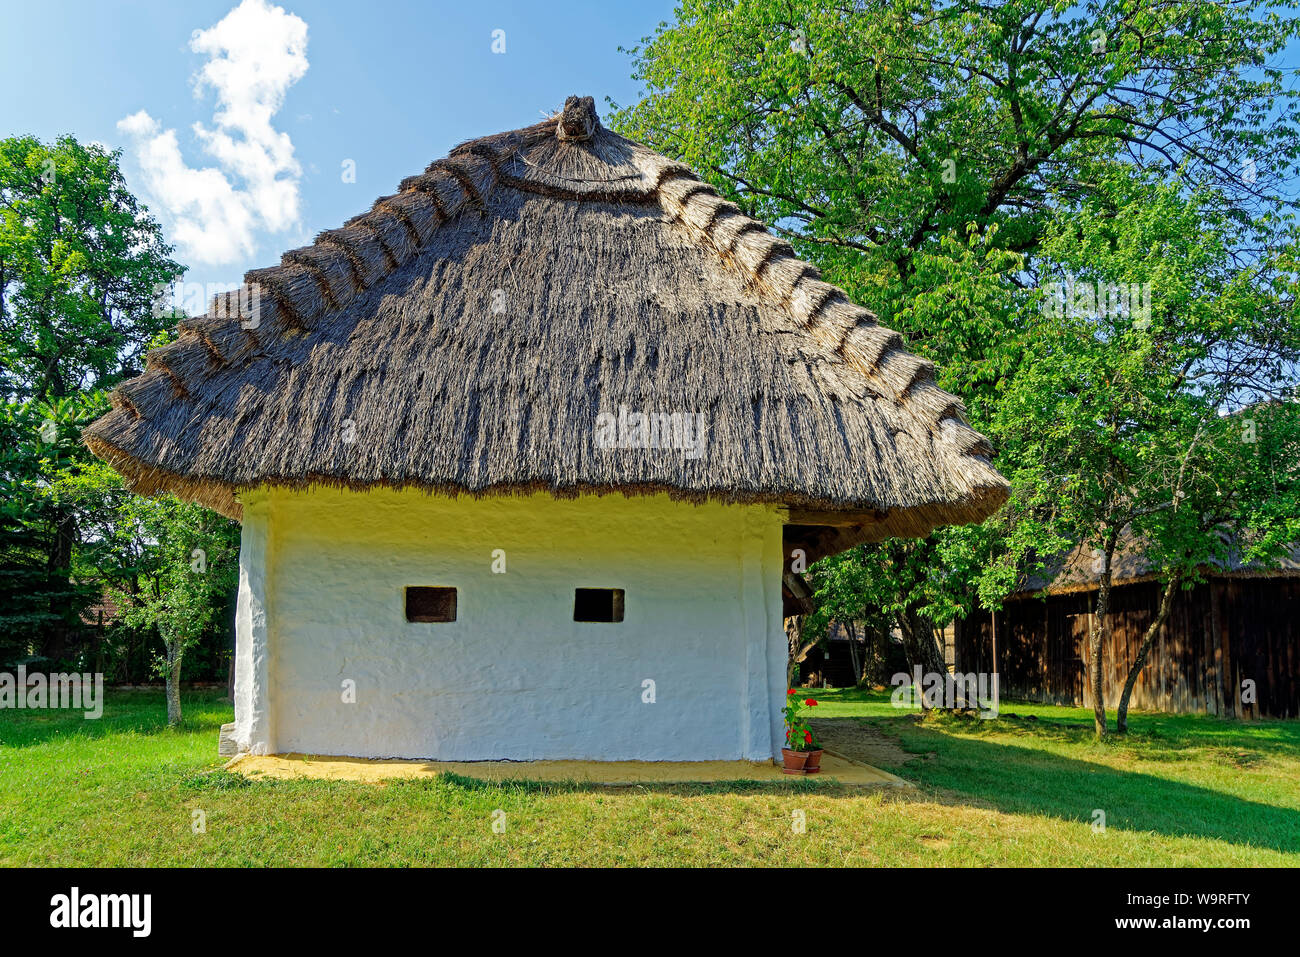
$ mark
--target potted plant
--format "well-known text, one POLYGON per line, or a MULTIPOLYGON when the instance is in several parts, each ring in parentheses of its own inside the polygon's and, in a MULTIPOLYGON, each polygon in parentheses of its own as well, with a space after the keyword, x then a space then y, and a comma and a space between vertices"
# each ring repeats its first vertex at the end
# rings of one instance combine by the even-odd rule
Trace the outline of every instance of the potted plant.
POLYGON ((810 698, 801 700, 797 689, 787 689, 787 705, 783 710, 786 728, 786 747, 782 748, 783 771, 790 774, 819 773, 823 750, 807 722, 805 708, 817 707, 817 700, 810 698))

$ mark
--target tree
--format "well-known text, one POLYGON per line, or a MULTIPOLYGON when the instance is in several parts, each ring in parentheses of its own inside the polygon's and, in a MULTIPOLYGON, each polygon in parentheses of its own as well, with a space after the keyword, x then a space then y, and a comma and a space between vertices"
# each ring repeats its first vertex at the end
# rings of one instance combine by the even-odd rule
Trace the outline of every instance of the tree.
POLYGON ((1246 547, 1255 558, 1274 559, 1300 529, 1293 516, 1300 474, 1277 463, 1297 450, 1296 362, 1300 362, 1300 318, 1295 309, 1294 244, 1243 258, 1241 234, 1270 235, 1270 223, 1242 224, 1222 214, 1221 203, 1200 194, 1186 195, 1177 185, 1145 182, 1116 169, 1105 195, 1053 223, 1042 244, 1042 289, 1052 290, 1027 339, 1025 361, 1002 395, 994 426, 1008 449, 1003 465, 1024 508, 1036 511, 1058 534, 1097 549, 1099 589, 1088 654, 1097 735, 1107 733, 1101 658, 1111 638, 1110 604, 1115 554, 1130 536, 1148 553, 1165 585, 1156 620, 1148 631, 1122 697, 1124 715, 1133 685, 1180 585, 1195 580, 1205 565, 1227 560, 1227 549, 1246 547), (1271 399, 1268 450, 1248 448, 1226 411, 1271 399))
POLYGON ((48 545, 40 532, 47 527, 45 516, 48 501, 35 481, 47 468, 41 434, 45 418, 33 404, 6 404, 0 408, 0 663, 7 665, 27 657, 59 619, 50 604, 71 597, 60 591, 58 580, 52 578, 48 564, 48 545))
MULTIPOLYGON (((1221 268, 1237 268, 1240 305, 1269 292, 1269 283, 1245 280, 1265 249, 1285 247, 1293 203, 1285 193, 1300 156, 1295 83, 1271 62, 1300 32, 1300 21, 1278 14, 1288 5, 1259 0, 1210 5, 1199 0, 980 3, 976 0, 883 0, 851 5, 828 0, 684 0, 676 19, 631 51, 644 97, 613 116, 619 129, 691 164, 748 213, 775 225, 802 254, 940 366, 940 385, 964 398, 972 425, 992 437, 1016 491, 1009 505, 980 529, 945 529, 914 548, 936 564, 921 575, 911 563, 883 562, 877 571, 912 612, 935 623, 971 607, 974 596, 995 609, 1024 571, 1088 528, 1105 555, 1113 520, 1123 520, 1127 504, 1101 523, 1068 512, 1074 502, 1118 502, 1108 471, 1131 454, 1121 447, 1093 448, 1083 412, 1106 413, 1096 397, 1072 395, 1061 411, 1076 411, 1075 431, 1055 443, 1075 455, 1070 501, 1059 502, 1045 443, 1003 409, 1009 392, 1017 390, 1021 409, 1035 395, 1044 400, 1031 420, 1053 428, 1046 378, 1015 381, 1050 353, 1036 338, 1042 331, 1064 357, 1076 336, 1094 345, 1082 351, 1084 375, 1106 385, 1105 364, 1142 361, 1122 343, 1110 359, 1108 333, 1077 323, 1045 328, 1036 287, 1060 263, 1082 263, 1055 225, 1083 211, 1069 242, 1100 252, 1113 240, 1101 227, 1120 210, 1133 208, 1130 183, 1169 182, 1175 195, 1198 195, 1198 216, 1215 224, 1221 268)), ((1132 269, 1112 257, 1100 272, 1154 285, 1159 277, 1137 273, 1154 262, 1132 247, 1132 269)), ((1167 431, 1145 454, 1174 462, 1187 445, 1167 431)), ((1167 410, 1171 423, 1202 421, 1183 405, 1167 410)), ((1100 634, 1090 650, 1091 671, 1100 678, 1100 634)), ((1101 583, 1109 600, 1109 566, 1101 583)))
MULTIPOLYGON (((85 406, 78 397, 108 387, 138 371, 144 348, 173 318, 154 308, 158 290, 182 274, 156 223, 127 188, 118 164, 119 154, 63 136, 50 146, 30 136, 0 140, 0 394, 10 405, 6 422, 38 430, 18 438, 20 449, 40 447, 39 430, 52 420, 58 433, 57 456, 42 454, 7 455, 4 479, 12 487, 38 491, 54 485, 54 473, 74 469, 91 457, 64 424, 84 425, 85 406)), ((24 576, 36 547, 44 551, 45 575, 39 580, 26 576, 27 585, 37 588, 26 604, 44 608, 42 619, 27 618, 40 634, 39 651, 54 660, 70 654, 81 591, 72 581, 73 556, 81 540, 76 508, 64 498, 36 494, 27 509, 7 509, 0 527, 0 573, 24 576)))
POLYGON ((630 52, 646 95, 614 116, 614 125, 701 170, 751 215, 773 224, 851 293, 942 361, 956 343, 967 360, 981 361, 998 340, 998 328, 938 329, 931 323, 901 321, 917 290, 929 291, 933 278, 919 274, 918 256, 937 253, 945 238, 997 225, 1000 246, 1031 256, 1057 209, 1074 208, 1106 187, 1097 173, 1119 162, 1139 170, 1158 169, 1195 187, 1216 189, 1227 215, 1277 210, 1300 151, 1293 110, 1297 94, 1269 60, 1300 32, 1300 22, 1279 17, 1269 0, 1210 5, 1199 0, 1102 0, 1070 5, 1034 0, 989 4, 973 0, 879 0, 855 5, 826 0, 685 0, 676 19, 630 52))
POLYGON ((0 391, 12 398, 44 400, 107 387, 138 371, 145 347, 171 318, 154 308, 160 291, 182 274, 156 223, 127 187, 118 164, 120 154, 64 136, 49 146, 30 136, 0 140, 0 391))
POLYGON ((179 724, 182 716, 179 690, 185 653, 192 648, 213 622, 224 597, 238 580, 238 528, 236 524, 198 505, 182 502, 170 496, 154 499, 129 496, 122 501, 122 514, 114 529, 118 547, 132 565, 134 589, 114 588, 114 596, 122 611, 125 624, 156 630, 162 644, 162 653, 155 658, 155 669, 165 680, 169 726, 179 724))
POLYGON ((0 573, 0 661, 14 661, 34 654, 54 660, 65 659, 73 650, 66 639, 78 625, 79 615, 94 595, 93 587, 73 575, 75 542, 67 537, 76 525, 65 517, 76 514, 76 506, 62 485, 62 479, 78 470, 86 452, 80 443, 80 430, 108 407, 102 396, 75 396, 63 399, 4 404, 0 409, 0 573))
POLYGON ((852 623, 875 613, 868 601, 867 590, 868 582, 863 558, 865 549, 858 547, 816 563, 811 570, 810 583, 814 591, 815 607, 804 623, 803 634, 813 636, 802 650, 804 654, 827 636, 830 624, 837 620, 850 629, 850 656, 856 684, 861 684, 865 676, 866 663, 859 660, 856 639, 852 623))
MULTIPOLYGON (((817 606, 808 623, 808 630, 815 635, 825 635, 830 621, 842 621, 856 639, 854 622, 863 621, 867 634, 889 635, 894 625, 898 627, 909 666, 920 667, 923 673, 946 673, 943 653, 936 639, 925 587, 934 570, 931 553, 934 543, 892 541, 857 546, 843 553, 823 559, 812 568, 812 577, 817 606), (910 580, 912 588, 900 590, 895 585, 904 578, 910 580)), ((868 678, 869 661, 858 661, 854 650, 855 677, 860 685, 868 678)))
POLYGON ((1296 506, 1300 483, 1295 464, 1300 460, 1300 410, 1292 403, 1262 403, 1232 416, 1219 416, 1204 422, 1188 441, 1184 457, 1174 465, 1169 506, 1139 518, 1134 524, 1137 540, 1144 545, 1146 559, 1164 584, 1157 613, 1145 631, 1126 678, 1117 707, 1116 732, 1126 734, 1129 700, 1169 612, 1177 590, 1200 583, 1209 568, 1230 568, 1239 563, 1267 567, 1291 550, 1300 535, 1296 506))

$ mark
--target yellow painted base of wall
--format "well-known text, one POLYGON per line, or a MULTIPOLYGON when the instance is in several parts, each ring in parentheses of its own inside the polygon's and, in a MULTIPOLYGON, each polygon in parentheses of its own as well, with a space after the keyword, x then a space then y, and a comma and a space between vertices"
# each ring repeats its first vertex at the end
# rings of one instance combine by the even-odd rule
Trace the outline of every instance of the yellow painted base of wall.
MULTIPOLYGON (((453 762, 390 760, 286 754, 282 755, 242 755, 227 763, 226 768, 253 778, 308 778, 373 782, 391 779, 416 778, 448 773, 488 780, 573 781, 616 786, 643 783, 712 783, 736 781, 792 781, 805 776, 784 774, 777 764, 739 761, 662 762, 618 761, 505 761, 453 762)), ((823 756, 821 773, 813 777, 852 786, 911 786, 908 782, 882 770, 827 752, 823 756)))

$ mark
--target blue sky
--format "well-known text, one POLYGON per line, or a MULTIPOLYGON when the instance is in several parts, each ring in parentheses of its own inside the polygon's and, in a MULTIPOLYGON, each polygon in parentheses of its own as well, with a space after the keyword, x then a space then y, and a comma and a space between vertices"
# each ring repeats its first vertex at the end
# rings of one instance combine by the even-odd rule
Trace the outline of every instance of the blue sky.
POLYGON ((47 140, 64 133, 123 149, 127 180, 161 220, 193 282, 235 286, 246 269, 278 263, 279 254, 358 213, 463 139, 533 123, 572 93, 594 96, 603 115, 606 95, 623 104, 636 98, 630 58, 617 49, 634 45, 674 12, 670 0, 540 3, 325 0, 119 0, 113 4, 94 0, 4 1, 0 23, 0 135, 31 133, 47 140), (345 160, 355 162, 355 182, 345 182, 345 160))
MULTIPOLYGON (((63 133, 121 148, 128 182, 161 220, 191 283, 233 289, 249 268, 276 264, 282 251, 308 243, 320 230, 336 227, 463 139, 529 124, 573 93, 593 95, 604 114, 606 96, 625 104, 637 98, 629 57, 617 49, 634 45, 673 15, 673 0, 566 0, 562 3, 410 0, 0 0, 0 135, 32 133, 49 140, 63 133)), ((176 303, 191 312, 202 312, 205 296, 176 303)), ((1295 43, 1284 59, 1295 62, 1295 43)))

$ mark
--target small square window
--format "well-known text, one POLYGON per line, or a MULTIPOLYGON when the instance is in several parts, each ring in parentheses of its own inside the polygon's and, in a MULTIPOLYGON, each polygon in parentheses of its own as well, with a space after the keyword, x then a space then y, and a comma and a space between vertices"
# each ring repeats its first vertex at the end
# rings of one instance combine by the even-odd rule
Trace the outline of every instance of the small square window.
POLYGON ((574 620, 581 622, 622 622, 624 618, 624 589, 588 588, 577 588, 575 592, 574 611, 574 620))
POLYGON ((456 620, 457 602, 457 590, 453 587, 440 587, 408 586, 405 590, 405 609, 406 619, 411 622, 452 622, 456 620))

